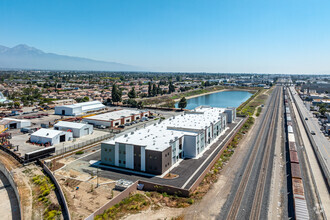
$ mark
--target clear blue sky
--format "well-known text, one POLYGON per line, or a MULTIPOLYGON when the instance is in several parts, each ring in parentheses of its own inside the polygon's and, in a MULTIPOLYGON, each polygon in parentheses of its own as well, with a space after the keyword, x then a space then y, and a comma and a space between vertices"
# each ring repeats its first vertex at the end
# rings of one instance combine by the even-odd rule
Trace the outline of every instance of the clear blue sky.
POLYGON ((144 67, 154 71, 184 71, 229 72, 310 73, 330 73, 330 0, 198 0, 79 0, 0 0, 0 45, 11 47, 23 43, 35 47, 44 51, 67 55, 85 57, 100 60, 117 62, 144 67))

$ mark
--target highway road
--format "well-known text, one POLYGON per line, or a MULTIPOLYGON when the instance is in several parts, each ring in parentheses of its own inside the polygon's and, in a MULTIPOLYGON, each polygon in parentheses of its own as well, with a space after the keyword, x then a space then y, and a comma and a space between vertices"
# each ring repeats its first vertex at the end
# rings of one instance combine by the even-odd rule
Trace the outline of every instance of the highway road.
MULTIPOLYGON (((311 167, 306 154, 307 148, 311 147, 305 132, 305 130, 301 123, 301 120, 296 108, 295 103, 291 101, 292 97, 289 92, 290 101, 288 102, 291 113, 293 131, 297 148, 297 152, 299 159, 301 173, 301 177, 304 185, 304 192, 308 211, 310 219, 324 219, 320 212, 324 211, 320 207, 320 202, 317 193, 317 185, 313 179, 317 173, 311 167)), ((291 186, 288 190, 290 195, 288 196, 291 200, 293 195, 292 196, 291 186)), ((320 181, 322 175, 316 180, 320 181)), ((292 178, 290 172, 288 178, 292 178)), ((288 158, 288 163, 290 163, 290 158, 288 158)), ((289 203, 293 209, 293 203, 291 204, 289 203)), ((290 216, 294 213, 289 213, 289 218, 290 216)))
POLYGON ((317 147, 316 151, 317 150, 320 154, 320 158, 319 156, 318 159, 321 160, 322 169, 325 174, 327 179, 328 186, 329 188, 329 184, 330 162, 330 142, 324 135, 321 131, 318 122, 317 118, 313 117, 312 112, 308 111, 303 102, 295 90, 294 87, 290 87, 290 89, 294 99, 296 100, 297 108, 299 108, 303 116, 303 118, 307 118, 309 120, 305 120, 306 123, 308 127, 309 132, 314 131, 316 135, 312 135, 314 141, 317 147))
POLYGON ((253 137, 247 144, 250 149, 244 161, 242 161, 242 168, 236 175, 236 177, 232 186, 231 193, 219 214, 217 219, 267 219, 270 193, 273 164, 275 146, 275 142, 282 140, 276 140, 277 126, 282 126, 280 115, 284 112, 280 109, 280 105, 282 98, 282 87, 276 87, 273 91, 268 100, 260 117, 262 117, 260 123, 256 125, 255 130, 253 130, 253 137))

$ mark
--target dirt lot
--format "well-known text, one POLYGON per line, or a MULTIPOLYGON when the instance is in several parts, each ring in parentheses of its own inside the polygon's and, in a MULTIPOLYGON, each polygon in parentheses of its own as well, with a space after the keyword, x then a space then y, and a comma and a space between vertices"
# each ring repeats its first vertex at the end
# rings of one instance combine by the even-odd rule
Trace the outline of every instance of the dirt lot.
MULTIPOLYGON (((99 177, 86 173, 82 173, 76 170, 68 169, 63 169, 56 171, 55 176, 61 185, 64 192, 66 196, 71 214, 73 219, 84 219, 106 203, 111 199, 119 194, 120 192, 114 189, 115 185, 115 181, 99 177), (97 181, 100 184, 97 188, 97 181)), ((67 163, 71 160, 74 160, 74 158, 67 159, 63 159, 58 162, 63 162, 67 163)))

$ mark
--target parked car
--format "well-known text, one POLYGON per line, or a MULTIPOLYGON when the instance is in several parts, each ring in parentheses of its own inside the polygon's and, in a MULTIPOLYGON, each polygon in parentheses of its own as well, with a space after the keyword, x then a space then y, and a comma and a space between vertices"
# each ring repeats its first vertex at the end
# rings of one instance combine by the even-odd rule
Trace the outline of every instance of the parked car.
POLYGON ((35 132, 36 130, 37 129, 27 128, 21 128, 21 130, 20 131, 24 134, 28 133, 31 134, 35 132))
POLYGON ((312 133, 310 134, 315 135, 315 132, 313 131, 310 132, 312 133))
POLYGON ((125 125, 119 125, 118 128, 125 128, 125 125))
POLYGON ((305 119, 306 120, 308 120, 307 116, 305 119))

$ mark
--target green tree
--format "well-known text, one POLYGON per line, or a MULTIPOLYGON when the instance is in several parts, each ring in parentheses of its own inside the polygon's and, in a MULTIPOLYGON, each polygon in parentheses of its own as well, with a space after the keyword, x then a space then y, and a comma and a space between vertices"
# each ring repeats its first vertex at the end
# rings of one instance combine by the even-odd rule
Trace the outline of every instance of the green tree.
POLYGON ((121 89, 120 91, 116 84, 113 84, 112 89, 112 95, 111 93, 112 97, 112 101, 117 103, 118 105, 118 101, 119 103, 122 99, 122 94, 121 89))
POLYGON ((173 92, 175 92, 175 88, 171 80, 169 83, 169 88, 168 93, 171 94, 173 92))
POLYGON ((82 100, 84 102, 88 102, 89 101, 89 97, 85 96, 82 100))
POLYGON ((144 108, 143 107, 143 102, 141 101, 140 100, 137 104, 137 108, 140 109, 144 108))
POLYGON ((132 99, 135 98, 136 98, 136 96, 135 87, 131 87, 133 88, 129 91, 128 96, 128 97, 132 99))
POLYGON ((153 97, 157 95, 157 88, 155 84, 153 84, 152 89, 152 95, 153 97))
POLYGON ((150 80, 148 83, 148 97, 151 97, 152 95, 152 84, 150 80))
POLYGON ((182 109, 181 110, 187 106, 187 101, 185 97, 182 97, 178 104, 178 107, 182 109))
POLYGON ((14 102, 14 104, 15 108, 19 108, 20 106, 20 102, 14 102))

